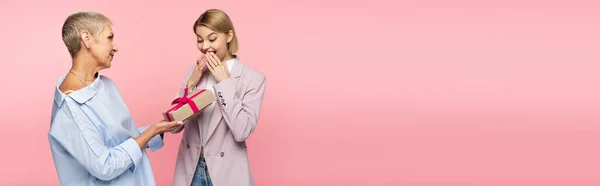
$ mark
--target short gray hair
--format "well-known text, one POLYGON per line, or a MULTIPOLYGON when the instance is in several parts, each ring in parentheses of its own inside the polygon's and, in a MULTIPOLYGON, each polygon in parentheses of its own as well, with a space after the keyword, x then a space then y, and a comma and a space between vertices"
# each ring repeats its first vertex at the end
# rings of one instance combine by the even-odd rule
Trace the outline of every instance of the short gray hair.
POLYGON ((104 24, 112 24, 110 20, 105 16, 99 13, 86 11, 82 11, 75 13, 68 16, 63 25, 62 30, 62 39, 68 50, 72 58, 74 58, 76 54, 81 48, 81 39, 80 35, 82 31, 87 30, 97 39, 99 34, 104 28, 104 24))

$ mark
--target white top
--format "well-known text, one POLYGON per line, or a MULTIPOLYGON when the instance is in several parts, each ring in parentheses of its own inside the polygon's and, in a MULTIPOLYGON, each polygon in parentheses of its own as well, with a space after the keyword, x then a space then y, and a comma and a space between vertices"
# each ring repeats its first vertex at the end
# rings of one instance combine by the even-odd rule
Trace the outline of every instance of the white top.
MULTIPOLYGON (((201 114, 203 119, 201 125, 202 125, 201 129, 201 136, 202 140, 201 145, 204 146, 206 145, 208 133, 209 123, 212 116, 214 110, 215 104, 213 103, 206 107, 201 114)), ((212 75, 210 75, 209 74, 205 90, 212 92, 215 97, 216 95, 213 86, 218 83, 215 80, 212 75)), ((228 71, 231 72, 231 70, 237 59, 236 57, 233 58, 224 62, 227 66, 228 71)))

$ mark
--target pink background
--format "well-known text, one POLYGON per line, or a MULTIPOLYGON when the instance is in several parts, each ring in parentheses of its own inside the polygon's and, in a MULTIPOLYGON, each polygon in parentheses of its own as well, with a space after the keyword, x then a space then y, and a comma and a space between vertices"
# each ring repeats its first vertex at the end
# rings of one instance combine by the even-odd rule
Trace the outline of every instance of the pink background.
MULTIPOLYGON (((292 1, 159 1, 32 1, 2 0, 0 4, 0 51, 3 66, 0 70, 2 90, 0 109, 3 118, 1 140, 0 185, 59 185, 50 151, 47 134, 56 79, 68 71, 70 58, 60 36, 60 29, 65 18, 76 11, 85 9, 101 12, 113 20, 116 43, 120 50, 115 57, 112 68, 101 72, 116 81, 137 125, 147 125, 161 119, 160 112, 168 106, 182 80, 185 70, 193 64, 198 53, 191 25, 201 12, 209 8, 221 8, 229 13, 237 29, 241 47, 239 54, 244 63, 263 72, 269 78, 258 129, 248 141, 251 164, 257 185, 266 186, 387 185, 436 186, 481 185, 492 186, 517 186, 600 185, 600 64, 600 3, 596 1, 554 0, 546 1, 523 0, 503 1, 370 1, 360 2, 316 0, 292 1)), ((166 147, 150 155, 158 185, 171 185, 180 135, 166 135, 166 147)))

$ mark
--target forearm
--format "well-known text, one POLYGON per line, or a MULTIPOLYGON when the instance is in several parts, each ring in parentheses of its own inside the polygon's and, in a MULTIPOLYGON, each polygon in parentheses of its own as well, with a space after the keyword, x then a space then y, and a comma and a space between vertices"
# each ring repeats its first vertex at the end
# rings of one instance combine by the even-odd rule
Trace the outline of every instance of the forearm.
POLYGON ((236 83, 231 79, 225 80, 213 86, 216 90, 218 99, 217 100, 218 108, 222 110, 224 120, 225 120, 234 138, 238 142, 244 142, 251 134, 255 128, 258 120, 265 87, 265 79, 263 78, 251 83, 249 90, 245 92, 244 96, 239 97, 236 92, 236 83))

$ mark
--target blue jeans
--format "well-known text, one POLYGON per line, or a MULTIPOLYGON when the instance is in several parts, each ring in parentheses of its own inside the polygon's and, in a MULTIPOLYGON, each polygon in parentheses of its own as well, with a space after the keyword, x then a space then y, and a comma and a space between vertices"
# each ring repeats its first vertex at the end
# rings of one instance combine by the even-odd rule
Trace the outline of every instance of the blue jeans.
POLYGON ((212 182, 210 178, 205 160, 204 156, 201 156, 199 161, 198 162, 196 170, 192 181, 191 186, 213 186, 212 182))

